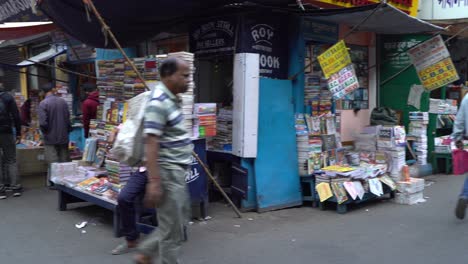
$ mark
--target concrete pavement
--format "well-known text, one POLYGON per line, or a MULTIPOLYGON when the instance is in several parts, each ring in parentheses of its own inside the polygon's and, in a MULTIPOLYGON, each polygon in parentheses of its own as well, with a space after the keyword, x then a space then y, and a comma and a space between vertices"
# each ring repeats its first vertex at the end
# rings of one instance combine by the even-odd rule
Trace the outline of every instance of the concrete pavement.
MULTIPOLYGON (((184 246, 182 259, 184 263, 221 263, 225 264, 252 263, 262 264, 281 263, 373 264, 408 263, 417 264, 466 263, 468 259, 468 220, 460 221, 454 218, 454 205, 464 177, 439 175, 425 178, 434 183, 426 188, 425 196, 429 197, 426 203, 412 206, 399 205, 385 201, 381 201, 361 206, 341 216, 332 210, 324 211, 307 207, 276 211, 262 214, 252 213, 245 214, 244 219, 236 219, 230 209, 221 204, 210 204, 210 215, 214 219, 204 222, 196 222, 189 227, 189 240, 184 246)), ((3 237, 0 241, 0 263, 41 263, 60 264, 97 263, 108 264, 131 263, 131 255, 113 256, 107 253, 122 240, 112 237, 112 214, 98 207, 77 207, 65 212, 57 211, 57 193, 30 183, 32 187, 25 192, 23 197, 0 201, 0 233, 3 237), (89 221, 85 235, 73 226, 80 221, 89 221)))

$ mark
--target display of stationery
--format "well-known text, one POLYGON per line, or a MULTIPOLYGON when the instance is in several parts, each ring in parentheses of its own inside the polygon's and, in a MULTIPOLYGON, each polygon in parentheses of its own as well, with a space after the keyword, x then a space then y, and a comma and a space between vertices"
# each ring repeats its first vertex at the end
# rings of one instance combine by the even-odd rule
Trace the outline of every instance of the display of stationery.
POLYGON ((217 107, 215 103, 200 103, 194 105, 194 117, 193 136, 197 138, 211 137, 216 136, 217 129, 217 125, 216 123, 217 119, 216 115, 217 107))

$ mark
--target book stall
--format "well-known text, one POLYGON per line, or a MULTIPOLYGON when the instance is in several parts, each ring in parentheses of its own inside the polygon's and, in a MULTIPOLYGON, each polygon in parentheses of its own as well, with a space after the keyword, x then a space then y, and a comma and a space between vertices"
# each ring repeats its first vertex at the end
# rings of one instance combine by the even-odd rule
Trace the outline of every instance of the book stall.
MULTIPOLYGON (((39 125, 39 119, 38 115, 39 103, 43 99, 38 90, 28 90, 28 99, 26 100, 25 96, 20 93, 15 93, 14 97, 18 108, 21 114, 22 122, 21 144, 17 144, 17 151, 19 174, 24 175, 42 174, 47 172, 47 164, 45 160, 44 150, 42 136, 39 125)), ((69 92, 68 86, 58 82, 57 87, 57 96, 62 97, 67 103, 70 113, 72 113, 73 96, 69 92)), ((74 158, 81 157, 81 151, 77 146, 75 141, 71 141, 69 146, 71 157, 74 158)))
MULTIPOLYGON (((132 98, 144 92, 146 87, 133 71, 128 63, 122 59, 115 60, 103 60, 97 61, 98 88, 100 93, 100 102, 96 120, 91 120, 89 137, 86 141, 82 160, 66 163, 57 163, 51 165, 51 179, 58 187, 60 193, 59 202, 60 210, 66 210, 66 204, 84 200, 101 206, 118 213, 117 198, 120 191, 129 179, 132 173, 140 168, 132 167, 121 162, 112 155, 111 149, 121 123, 125 122, 127 115, 136 105, 132 98)), ((204 162, 206 162, 206 147, 205 136, 216 136, 216 104, 194 104, 194 85, 192 81, 187 92, 179 95, 181 106, 185 120, 185 125, 191 136, 195 151, 204 162)), ((205 217, 207 205, 207 181, 205 172, 194 157, 193 162, 186 178, 190 191, 192 202, 200 211, 200 216, 205 217)), ((166 55, 151 56, 132 59, 139 71, 146 80, 149 87, 155 87, 159 80, 158 67, 161 61, 168 56, 176 56, 188 62, 191 66, 191 76, 194 72, 193 53, 179 52, 166 55)), ((118 228, 114 226, 117 235, 118 228)), ((113 225, 118 225, 115 221, 113 225)))
MULTIPOLYGON (((383 197, 396 198, 394 201, 401 204, 414 204, 423 201, 424 180, 410 177, 410 170, 406 163, 407 134, 403 126, 370 126, 354 133, 353 146, 341 146, 341 111, 336 109, 368 109, 368 82, 367 47, 351 46, 349 50, 343 40, 332 46, 314 43, 307 47, 307 55, 306 64, 310 66, 306 69, 304 91, 305 113, 296 114, 296 138, 298 154, 298 167, 302 185, 304 201, 311 201, 313 206, 323 208, 327 204, 334 204, 338 213, 346 213, 348 205, 355 204, 383 197), (334 60, 339 57, 344 59, 334 60)), ((408 130, 413 142, 410 149, 418 165, 427 165, 427 135, 428 113, 418 113, 410 115, 411 123, 408 130)))

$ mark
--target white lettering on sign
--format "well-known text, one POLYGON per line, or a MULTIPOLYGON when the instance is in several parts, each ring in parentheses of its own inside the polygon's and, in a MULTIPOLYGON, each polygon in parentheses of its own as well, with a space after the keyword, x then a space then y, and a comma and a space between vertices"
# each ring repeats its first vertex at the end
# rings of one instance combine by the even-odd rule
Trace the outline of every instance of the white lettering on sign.
POLYGON ((260 55, 260 63, 261 67, 266 67, 270 68, 279 69, 280 68, 280 64, 279 57, 276 57, 264 55, 260 55))
POLYGON ((251 36, 254 42, 254 45, 252 45, 252 49, 258 51, 260 54, 260 73, 270 74, 274 73, 272 69, 280 69, 280 58, 276 56, 268 55, 269 53, 273 53, 273 45, 272 41, 275 36, 275 28, 269 25, 265 24, 255 24, 250 30, 251 36), (266 52, 267 54, 261 54, 266 52))
POLYGON ((272 46, 271 39, 274 37, 275 33, 274 34, 275 29, 272 27, 268 25, 264 24, 259 24, 254 26, 251 30, 251 34, 256 44, 263 42, 269 43, 268 44, 268 45, 272 46))
POLYGON ((197 180, 200 176, 200 174, 196 166, 197 165, 199 164, 197 159, 193 156, 192 157, 192 158, 190 166, 190 170, 187 171, 185 175, 185 179, 186 183, 189 183, 197 180))

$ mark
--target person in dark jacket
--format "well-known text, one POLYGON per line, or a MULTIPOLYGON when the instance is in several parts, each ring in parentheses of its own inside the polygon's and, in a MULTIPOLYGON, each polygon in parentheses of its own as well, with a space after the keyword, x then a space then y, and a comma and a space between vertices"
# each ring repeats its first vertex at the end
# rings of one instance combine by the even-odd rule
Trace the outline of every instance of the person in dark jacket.
POLYGON ((68 106, 65 100, 57 96, 56 95, 56 89, 51 83, 41 86, 41 90, 45 93, 45 99, 40 102, 38 114, 39 118, 39 123, 43 138, 45 150, 45 157, 48 164, 56 162, 67 162, 70 160, 68 147, 69 141, 69 134, 71 131, 70 115, 68 106))
POLYGON ((23 104, 20 109, 20 110, 22 125, 26 126, 30 126, 31 120, 31 99, 27 99, 23 104))
POLYGON ((21 122, 18 109, 14 97, 5 91, 3 86, 0 82, 0 152, 4 154, 0 154, 0 199, 7 199, 6 191, 9 190, 13 191, 13 197, 20 196, 22 193, 22 189, 19 176, 17 172, 16 155, 16 144, 20 143, 21 135, 21 122))
POLYGON ((83 102, 82 107, 82 120, 84 128, 85 136, 87 138, 89 134, 89 130, 90 120, 92 119, 96 119, 97 114, 97 110, 99 103, 99 91, 97 91, 96 85, 92 83, 87 83, 83 85, 83 89, 87 95, 87 99, 83 102))

